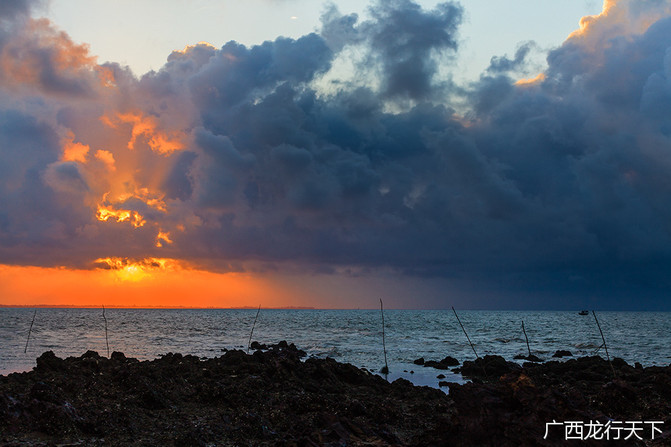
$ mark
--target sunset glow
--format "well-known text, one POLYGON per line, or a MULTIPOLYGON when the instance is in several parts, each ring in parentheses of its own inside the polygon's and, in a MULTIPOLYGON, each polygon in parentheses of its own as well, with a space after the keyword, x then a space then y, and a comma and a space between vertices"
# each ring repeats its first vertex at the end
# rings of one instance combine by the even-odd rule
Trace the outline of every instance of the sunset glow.
POLYGON ((95 266, 99 269, 108 270, 115 272, 117 278, 121 281, 128 281, 137 282, 151 277, 156 274, 169 273, 173 273, 183 270, 179 262, 173 259, 157 258, 149 258, 138 260, 131 260, 124 258, 100 258, 94 261, 95 266))
POLYGON ((142 216, 137 211, 123 210, 117 210, 107 207, 99 206, 96 213, 96 218, 101 221, 106 222, 111 220, 118 222, 129 222, 135 228, 144 226, 146 222, 142 216))
POLYGON ((523 79, 521 79, 515 82, 515 85, 522 86, 527 86, 536 85, 542 83, 546 78, 545 74, 543 73, 539 73, 538 75, 533 78, 523 79))
POLYGON ((79 143, 72 141, 74 136, 71 132, 68 139, 69 141, 64 141, 63 150, 63 155, 62 157, 63 161, 74 161, 82 163, 86 163, 86 159, 88 154, 90 150, 89 146, 79 143))
POLYGON ((98 268, 91 270, 55 268, 0 266, 0 290, 4 305, 21 305, 27 303, 43 305, 57 305, 123 307, 237 307, 259 305, 272 307, 295 304, 301 301, 287 291, 277 288, 271 280, 238 273, 220 274, 199 270, 183 269, 170 260, 156 260, 128 263, 124 261, 106 259, 96 261, 102 264, 109 262, 116 263, 118 268, 98 268))
POLYGON ((164 232, 159 230, 156 240, 156 247, 160 248, 161 247, 165 244, 171 244, 174 242, 170 239, 170 235, 168 232, 164 232))
POLYGON ((124 124, 131 124, 131 137, 127 146, 129 150, 134 150, 139 138, 145 138, 152 150, 162 154, 168 154, 174 151, 183 149, 183 145, 178 139, 177 132, 173 132, 174 135, 169 136, 164 132, 157 129, 158 125, 157 120, 150 116, 144 116, 139 110, 134 112, 120 113, 111 118, 107 116, 102 116, 101 121, 107 125, 115 129, 124 124))
MULTIPOLYGON (((671 265, 671 237, 668 208, 670 160, 668 147, 671 103, 671 3, 616 0, 570 10, 570 24, 554 30, 555 40, 541 40, 559 11, 556 4, 453 2, 373 1, 365 7, 344 2, 306 6, 296 21, 290 8, 271 2, 240 4, 251 26, 214 27, 214 33, 171 43, 158 64, 143 73, 94 50, 42 15, 66 6, 66 1, 16 0, 0 8, 0 282, 0 304, 80 304, 190 306, 318 305, 366 307, 384 297, 399 307, 445 307, 457 303, 486 307, 581 306, 591 301, 619 306, 660 305, 671 288, 666 271, 671 265), (485 39, 491 50, 479 72, 465 75, 472 40, 485 39), (275 36, 244 40, 240 36, 268 11, 269 24, 285 27, 275 36), (490 25, 507 28, 495 40, 490 25), (467 35, 472 17, 481 31, 467 35)), ((162 12, 181 10, 185 26, 207 22, 204 11, 224 13, 217 2, 192 10, 188 3, 165 1, 162 12)), ((97 13, 61 16, 73 30, 88 24, 97 13)), ((104 11, 106 2, 81 3, 76 11, 104 11)), ((104 36, 113 43, 126 38, 121 28, 104 36)), ((156 11, 137 5, 149 18, 156 11)), ((179 34, 182 22, 169 31, 179 34)))

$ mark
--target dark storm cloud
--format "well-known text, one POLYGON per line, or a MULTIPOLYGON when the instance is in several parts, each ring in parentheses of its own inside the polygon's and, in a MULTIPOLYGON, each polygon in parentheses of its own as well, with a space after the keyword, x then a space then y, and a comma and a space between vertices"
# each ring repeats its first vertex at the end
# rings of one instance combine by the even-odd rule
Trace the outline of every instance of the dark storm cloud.
POLYGON ((516 51, 513 59, 511 59, 506 56, 493 56, 490 61, 490 65, 487 69, 488 72, 494 73, 509 72, 517 70, 523 67, 527 57, 530 52, 535 46, 535 42, 526 42, 518 47, 516 51))
POLYGON ((6 43, 16 31, 19 28, 25 24, 29 17, 29 15, 32 5, 36 2, 27 0, 7 0, 9 1, 0 2, 0 51, 6 44, 6 43))
POLYGON ((295 40, 281 37, 273 42, 268 42, 249 48, 232 41, 224 45, 190 81, 190 86, 195 100, 204 107, 223 108, 234 106, 246 100, 255 99, 249 95, 263 95, 283 82, 299 83, 311 80, 316 74, 326 72, 330 67, 332 53, 322 38, 314 33, 295 40))
POLYGON ((425 11, 418 5, 410 0, 394 0, 392 1, 380 1, 370 8, 372 20, 363 24, 360 28, 371 48, 371 58, 376 60, 380 67, 379 75, 382 82, 382 93, 388 98, 406 97, 416 100, 430 99, 430 95, 434 93, 435 83, 434 77, 438 69, 438 56, 447 51, 455 51, 457 47, 456 32, 462 17, 462 8, 456 3, 439 3, 433 11, 425 11))
POLYGON ((435 74, 435 50, 455 47, 454 30, 459 19, 458 8, 447 4, 430 13, 404 1, 375 7, 372 22, 356 23, 356 16, 342 16, 332 10, 325 14, 325 37, 333 49, 365 41, 378 51, 373 59, 382 72, 389 73, 379 88, 343 89, 325 101, 304 84, 289 82, 236 108, 229 120, 205 125, 213 132, 225 133, 242 153, 248 151, 256 157, 247 189, 237 185, 249 202, 244 221, 252 226, 238 227, 234 220, 225 220, 223 233, 245 243, 229 244, 225 252, 271 260, 293 259, 326 264, 391 265, 411 274, 444 276, 492 284, 517 294, 533 289, 583 296, 632 290, 649 282, 663 289, 669 285, 658 264, 671 265, 670 215, 664 203, 668 165, 668 131, 664 109, 669 99, 667 42, 671 33, 666 19, 660 20, 640 36, 615 38, 595 62, 593 50, 574 38, 549 54, 545 80, 518 86, 505 73, 521 68, 532 45, 523 44, 512 59, 494 58, 488 72, 469 91, 477 118, 465 127, 448 108, 429 100, 435 74), (398 94, 418 100, 417 106, 397 113, 384 112, 384 103, 398 94), (420 28, 428 33, 414 40, 420 28))
POLYGON ((548 54, 548 69, 533 82, 516 83, 511 74, 524 69, 532 43, 522 44, 513 58, 495 57, 480 79, 459 90, 469 110, 457 112, 449 103, 458 90, 446 91, 441 71, 457 47, 457 28, 463 15, 458 5, 446 2, 427 12, 410 1, 374 2, 366 22, 330 7, 323 15, 323 30, 297 39, 281 38, 250 47, 231 41, 218 50, 203 44, 171 54, 165 66, 138 79, 117 64, 104 65, 113 75, 115 89, 102 104, 93 95, 85 104, 75 90, 63 89, 57 100, 44 96, 44 110, 31 103, 30 112, 3 111, 0 130, 0 230, 3 263, 86 265, 100 257, 173 256, 210 269, 274 268, 286 262, 311 271, 338 269, 369 272, 381 267, 412 276, 448 278, 479 294, 491 293, 510 304, 516 295, 531 307, 531 296, 572 297, 569 305, 582 306, 586 298, 613 299, 613 307, 628 305, 616 300, 640 291, 641 306, 665 307, 658 297, 671 290, 667 272, 671 265, 671 181, 671 111, 671 20, 660 6, 619 1, 610 12, 548 54), (99 222, 93 217, 100 198, 116 181, 126 188, 118 201, 106 195, 107 205, 141 214, 147 222, 137 229, 126 222, 99 222), (336 82, 330 92, 318 89, 319 81, 350 48, 365 56, 356 62, 357 82, 336 82), (61 160, 62 141, 69 130, 71 142, 91 145, 84 161, 61 160), (178 140, 181 149, 158 155, 150 146, 178 140), (156 248, 157 231, 170 231, 173 243, 156 248), (629 15, 650 28, 622 23, 629 15), (70 251, 54 253, 56 246, 72 246, 70 251), (129 137, 137 147, 128 149, 129 137))
MULTIPOLYGON (((25 255, 22 250, 35 246, 49 245, 65 236, 71 229, 72 220, 68 213, 72 209, 62 209, 52 189, 46 185, 42 174, 47 166, 58 160, 58 138, 50 127, 39 122, 33 117, 14 110, 2 110, 0 114, 0 235, 1 245, 0 256, 5 263, 13 263, 25 255)), ((65 172, 65 178, 71 173, 65 172)))
POLYGON ((343 15, 334 4, 331 4, 321 16, 322 26, 320 34, 333 51, 338 52, 348 45, 360 42, 361 38, 357 29, 357 26, 359 18, 357 14, 343 15))
POLYGON ((200 128, 196 133, 196 142, 203 151, 203 153, 191 172, 197 179, 198 188, 196 192, 198 205, 205 207, 211 207, 224 208, 235 205, 238 197, 239 185, 254 161, 254 156, 250 154, 241 155, 227 136, 215 135, 200 128))
POLYGON ((524 223, 534 223, 527 235, 512 239, 522 247, 527 239, 530 243, 525 252, 510 259, 546 267, 529 270, 526 283, 536 276, 540 284, 564 284, 567 291, 588 290, 595 294, 611 293, 622 296, 635 290, 667 289, 670 285, 665 275, 656 276, 670 266, 671 242, 668 222, 671 216, 664 202, 670 191, 666 179, 670 165, 668 132, 663 114, 649 113, 648 105, 664 101, 668 72, 666 64, 671 21, 664 17, 639 36, 614 38, 596 57, 592 48, 582 48, 579 40, 569 41, 549 54, 546 80, 532 87, 512 88, 500 79, 483 78, 478 89, 485 89, 487 106, 479 108, 487 125, 477 129, 480 151, 503 164, 506 178, 516 186, 533 212, 524 217, 524 223), (653 100, 648 88, 655 91, 653 100))
POLYGON ((33 0, 6 0, 0 3, 0 20, 10 20, 20 15, 28 15, 32 6, 41 3, 33 0))
POLYGON ((61 162, 50 165, 45 172, 44 180, 54 189, 64 192, 72 192, 76 193, 80 192, 84 192, 89 189, 87 183, 82 174, 77 163, 75 162, 61 162))

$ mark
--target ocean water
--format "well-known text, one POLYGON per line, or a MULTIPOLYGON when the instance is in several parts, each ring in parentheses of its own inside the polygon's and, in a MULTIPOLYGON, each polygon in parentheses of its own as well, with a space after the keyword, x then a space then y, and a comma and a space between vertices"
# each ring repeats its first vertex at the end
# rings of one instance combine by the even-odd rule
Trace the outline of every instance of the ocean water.
MULTIPOLYGON (((169 352, 177 352, 205 357, 220 356, 225 349, 246 349, 257 309, 106 309, 109 352, 120 351, 130 357, 147 360, 169 352)), ((287 310, 261 309, 251 338, 262 343, 292 342, 312 356, 320 358, 329 357, 377 372, 385 363, 382 342, 382 326, 380 310, 287 310)), ((580 316, 577 312, 517 311, 459 311, 459 316, 479 355, 498 354, 511 361, 515 354, 527 354, 527 348, 521 324, 523 320, 532 352, 547 360, 558 349, 569 350, 576 356, 599 354, 605 357, 600 333, 592 315, 580 316)), ((49 349, 60 357, 79 356, 89 349, 104 355, 108 354, 102 309, 69 309, 41 308, 37 311, 26 354, 24 352, 34 309, 20 308, 0 308, 0 374, 31 370, 35 365, 35 358, 49 349)), ((421 385, 438 386, 437 374, 444 373, 447 381, 463 382, 461 375, 414 365, 412 361, 422 356, 427 360, 440 360, 449 354, 461 361, 474 359, 475 355, 451 310, 385 310, 385 338, 390 381, 402 377, 421 385)), ((646 366, 671 364, 671 312, 602 312, 597 314, 611 356, 622 358, 631 364, 637 361, 646 366)))

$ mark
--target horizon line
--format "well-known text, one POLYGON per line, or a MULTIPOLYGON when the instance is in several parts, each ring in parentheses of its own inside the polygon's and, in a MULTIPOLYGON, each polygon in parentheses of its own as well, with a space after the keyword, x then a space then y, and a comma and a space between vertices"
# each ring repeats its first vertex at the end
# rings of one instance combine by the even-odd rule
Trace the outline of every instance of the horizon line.
MULTIPOLYGON (((216 306, 171 306, 149 305, 102 305, 87 304, 83 305, 67 304, 0 304, 0 309, 5 308, 22 308, 33 309, 42 308, 65 309, 100 309, 104 307, 106 309, 135 309, 140 310, 163 309, 168 310, 172 309, 177 310, 255 310, 259 308, 267 310, 379 310, 379 307, 365 307, 349 308, 302 306, 272 306, 268 307, 258 306, 234 306, 230 307, 216 306)), ((491 311, 514 312, 572 312, 584 310, 579 308, 571 309, 495 309, 473 308, 461 308, 460 311, 491 311)), ((601 312, 671 312, 671 310, 650 309, 646 310, 636 309, 588 309, 601 312)), ((449 307, 441 308, 399 308, 391 307, 384 310, 416 310, 439 311, 450 311, 449 307)))
MULTIPOLYGON (((125 305, 81 304, 0 304, 0 308, 68 308, 81 309, 98 308, 113 309, 258 309, 260 306, 234 306, 230 307, 210 306, 172 306, 150 305, 125 305)), ((284 306, 276 307, 265 307, 265 309, 319 309, 311 306, 284 306)))

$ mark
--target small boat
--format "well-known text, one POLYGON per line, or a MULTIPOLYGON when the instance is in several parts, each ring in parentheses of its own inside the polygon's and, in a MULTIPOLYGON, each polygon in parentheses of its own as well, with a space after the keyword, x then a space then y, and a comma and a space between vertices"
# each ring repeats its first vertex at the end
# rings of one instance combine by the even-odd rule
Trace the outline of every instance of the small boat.
POLYGON ((580 315, 587 315, 590 313, 586 310, 582 310, 577 313, 580 315))

